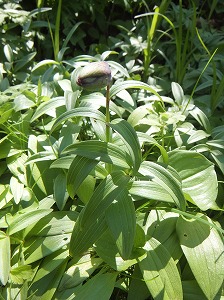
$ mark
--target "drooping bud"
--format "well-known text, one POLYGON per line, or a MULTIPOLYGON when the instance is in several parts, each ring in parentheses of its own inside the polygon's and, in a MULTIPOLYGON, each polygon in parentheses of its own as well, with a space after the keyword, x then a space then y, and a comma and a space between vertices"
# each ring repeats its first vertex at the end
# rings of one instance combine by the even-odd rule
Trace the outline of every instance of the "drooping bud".
POLYGON ((110 85, 111 81, 111 70, 107 62, 103 61, 99 62, 94 62, 90 63, 81 69, 80 73, 78 74, 77 83, 77 84, 83 88, 91 91, 92 90, 98 90, 106 86, 110 85))

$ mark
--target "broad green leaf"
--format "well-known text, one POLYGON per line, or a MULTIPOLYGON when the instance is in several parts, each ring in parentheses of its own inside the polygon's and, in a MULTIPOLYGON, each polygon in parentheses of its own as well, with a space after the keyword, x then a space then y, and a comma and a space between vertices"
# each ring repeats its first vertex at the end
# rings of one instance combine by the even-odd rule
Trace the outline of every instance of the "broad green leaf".
POLYGON ((70 262, 69 263, 70 267, 66 270, 63 276, 58 289, 60 291, 72 288, 77 286, 85 280, 90 277, 92 273, 96 270, 103 261, 101 258, 91 256, 91 254, 87 254, 83 256, 79 259, 80 260, 74 259, 70 262))
POLYGON ((79 187, 77 191, 77 194, 81 201, 85 204, 89 201, 93 194, 96 182, 96 178, 94 176, 90 175, 88 175, 83 181, 79 187))
POLYGON ((60 87, 61 87, 63 91, 68 91, 72 92, 72 90, 71 81, 67 79, 61 79, 63 80, 58 80, 58 83, 60 87))
POLYGON ((74 154, 88 158, 93 160, 100 161, 112 164, 126 169, 126 168, 130 168, 131 163, 131 159, 127 152, 125 151, 115 144, 106 142, 93 140, 88 140, 90 141, 85 141, 77 143, 74 144, 67 147, 63 152, 65 154, 74 154))
POLYGON ((131 276, 128 294, 127 300, 141 300, 150 299, 150 293, 145 283, 140 269, 138 264, 136 264, 134 270, 133 275, 131 276))
POLYGON ((55 178, 54 185, 54 198, 56 203, 59 210, 63 210, 64 207, 69 196, 67 191, 66 188, 66 177, 65 173, 59 173, 57 177, 55 178))
POLYGON ((18 96, 14 99, 14 110, 17 112, 23 110, 28 109, 35 106, 35 102, 27 98, 25 95, 22 94, 18 96))
POLYGON ((153 237, 159 241, 168 251, 170 254, 174 259, 175 260, 179 260, 183 253, 180 246, 179 247, 179 242, 178 237, 176 233, 176 224, 179 214, 171 212, 167 212, 160 210, 152 210, 149 214, 145 224, 144 229, 148 237, 153 237))
POLYGON ((198 121, 200 125, 204 127, 207 133, 210 133, 211 131, 211 126, 208 118, 203 111, 198 108, 199 107, 193 106, 195 107, 191 110, 189 110, 189 113, 198 121))
POLYGON ((30 295, 34 295, 34 299, 47 300, 52 299, 53 296, 56 290, 63 275, 69 258, 68 255, 68 251, 62 250, 55 253, 44 259, 39 268, 35 276, 31 286, 29 290, 30 295))
POLYGON ((168 193, 167 194, 167 190, 157 183, 149 180, 148 181, 144 180, 135 181, 131 184, 131 188, 129 190, 130 194, 134 196, 140 197, 151 200, 166 202, 175 203, 173 200, 172 196, 168 193))
POLYGON ((116 119, 111 122, 110 127, 118 133, 126 146, 128 150, 131 157, 133 169, 133 171, 134 175, 138 170, 141 162, 142 157, 141 156, 141 151, 139 141, 136 133, 132 126, 126 121, 122 119, 116 119))
POLYGON ((172 93, 177 104, 180 105, 181 105, 184 99, 184 93, 182 88, 178 83, 174 82, 172 82, 171 85, 172 93))
POLYGON ((145 161, 141 164, 139 171, 139 173, 143 175, 147 178, 153 182, 155 182, 163 188, 172 197, 173 201, 181 210, 185 210, 186 206, 185 199, 181 189, 181 184, 173 174, 167 169, 161 165, 158 164, 153 162, 145 161))
POLYGON ((44 237, 41 236, 37 237, 33 237, 28 240, 24 242, 24 248, 23 246, 24 251, 25 261, 26 264, 30 264, 50 255, 58 250, 62 249, 66 249, 66 245, 68 244, 70 240, 71 234, 64 233, 66 234, 51 235, 44 237))
POLYGON ((74 155, 72 156, 73 155, 69 156, 61 157, 55 160, 50 166, 50 168, 63 169, 69 169, 74 159, 74 155))
POLYGON ((11 47, 9 46, 11 45, 6 44, 3 48, 4 54, 8 62, 12 63, 14 58, 13 57, 13 52, 11 47))
POLYGON ((52 127, 51 132, 53 132, 60 124, 69 119, 77 117, 81 117, 83 118, 85 117, 94 118, 102 121, 105 122, 105 115, 101 112, 100 111, 91 109, 87 107, 80 107, 67 111, 58 117, 52 127))
MULTIPOLYGON (((208 300, 208 299, 204 294, 197 283, 196 280, 188 280, 186 281, 182 281, 183 291, 184 295, 184 299, 195 300, 208 300)), ((220 297, 219 299, 221 299, 220 297)))
POLYGON ((76 300, 99 300, 97 299, 104 300, 109 300, 114 288, 117 275, 117 273, 108 273, 110 272, 103 274, 98 274, 94 276, 90 279, 81 287, 77 293, 76 297, 75 295, 76 300))
POLYGON ((76 156, 73 161, 68 171, 67 178, 67 186, 68 192, 71 198, 74 198, 75 194, 76 194, 79 187, 83 181, 89 174, 92 169, 97 165, 98 161, 84 157, 80 156, 76 156))
POLYGON ((60 153, 68 146, 74 143, 77 139, 80 132, 81 126, 78 125, 71 122, 67 121, 63 126, 60 133, 59 140, 60 145, 58 151, 60 153))
POLYGON ((43 66, 50 65, 59 65, 59 62, 57 62, 54 60, 48 59, 44 59, 46 60, 43 60, 35 65, 32 70, 32 72, 33 72, 39 68, 43 66))
POLYGON ((7 231, 9 235, 12 235, 19 231, 24 229, 28 226, 34 223, 35 223, 45 216, 49 214, 53 210, 49 209, 37 209, 33 211, 25 212, 20 211, 15 215, 13 216, 12 220, 9 224, 9 226, 7 231))
POLYGON ((120 73, 128 78, 129 76, 128 71, 120 64, 114 61, 107 61, 110 66, 116 70, 120 72, 120 73))
POLYGON ((110 88, 110 97, 112 97, 114 96, 121 91, 127 89, 131 88, 136 89, 143 89, 147 90, 158 97, 162 103, 162 99, 158 93, 147 84, 139 81, 131 80, 126 80, 128 81, 123 81, 118 83, 114 85, 110 88))
POLYGON ((144 248, 147 252, 147 257, 138 263, 140 267, 144 280, 153 298, 158 300, 183 299, 182 287, 181 282, 180 275, 176 265, 173 259, 169 253, 163 245, 158 241, 154 238, 151 238, 146 244, 144 248))
POLYGON ((6 285, 6 284, 8 280, 11 266, 10 259, 11 255, 10 248, 10 237, 7 235, 2 231, 0 231, 0 281, 2 285, 6 285))
POLYGON ((115 172, 105 178, 98 186, 95 190, 92 196, 87 204, 81 212, 77 221, 74 227, 71 239, 70 246, 70 252, 72 256, 81 254, 89 248, 100 236, 105 230, 106 226, 104 218, 105 212, 107 208, 126 187, 129 180, 129 176, 127 176, 122 172, 115 172))
POLYGON ((12 194, 14 198, 15 203, 18 204, 20 202, 23 192, 24 188, 24 184, 19 182, 19 181, 16 177, 12 176, 10 180, 10 187, 12 194))
POLYGON ((61 235, 64 233, 71 233, 73 229, 74 225, 75 222, 78 216, 78 213, 74 211, 54 211, 44 217, 36 223, 27 227, 24 231, 24 234, 25 240, 29 241, 30 239, 40 237, 52 236, 61 235))
POLYGON ((116 202, 114 202, 107 208, 106 213, 106 220, 109 228, 115 241, 120 254, 123 259, 129 259, 131 254, 134 243, 136 224, 135 208, 132 199, 128 194, 127 190, 123 190, 116 199, 116 202))
POLYGON ((146 253, 145 252, 142 248, 134 249, 131 254, 129 258, 129 259, 124 260, 120 255, 114 239, 111 234, 111 232, 108 228, 95 243, 95 249, 100 258, 115 270, 119 271, 119 272, 127 270, 130 267, 146 257, 146 253))
POLYGON ((41 103, 36 110, 33 116, 32 115, 31 123, 40 117, 44 114, 48 113, 49 111, 53 110, 58 107, 65 105, 65 101, 64 97, 56 97, 46 102, 41 103))
POLYGON ((207 134, 205 131, 201 130, 198 130, 196 131, 190 135, 190 136, 187 141, 188 144, 194 143, 205 139, 209 137, 210 135, 211 134, 207 134))
POLYGON ((218 166, 224 175, 224 156, 222 152, 217 153, 217 150, 214 154, 214 152, 211 152, 211 155, 218 166))
POLYGON ((194 151, 180 150, 175 150, 168 153, 169 157, 169 164, 177 171, 180 176, 182 180, 182 189, 185 194, 189 195, 195 204, 202 210, 213 209, 217 209, 216 199, 217 197, 218 185, 216 173, 213 164, 201 154, 194 151))
POLYGON ((23 284, 25 280, 31 281, 32 277, 33 277, 34 271, 33 271, 31 266, 29 265, 22 265, 11 269, 10 274, 10 278, 13 283, 18 284, 23 284))
POLYGON ((224 245, 223 240, 219 233, 211 226, 212 221, 207 217, 206 217, 201 214, 196 215, 201 217, 202 219, 207 220, 207 224, 203 223, 198 219, 193 218, 191 219, 187 219, 182 216, 179 217, 176 228, 180 243, 181 247, 193 273, 198 284, 208 299, 215 299, 216 294, 217 294, 222 286, 224 277, 223 269, 224 263, 224 245))

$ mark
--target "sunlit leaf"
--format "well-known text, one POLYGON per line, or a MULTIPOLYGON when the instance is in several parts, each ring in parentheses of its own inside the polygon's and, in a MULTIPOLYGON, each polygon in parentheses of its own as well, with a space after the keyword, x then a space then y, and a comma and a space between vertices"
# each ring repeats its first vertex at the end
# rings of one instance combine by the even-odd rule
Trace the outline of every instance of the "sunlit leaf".
POLYGON ((71 164, 71 165, 68 171, 67 178, 67 186, 68 192, 71 198, 74 198, 75 194, 76 194, 78 189, 82 183, 84 179, 88 176, 91 170, 97 165, 98 161, 84 157, 80 156, 76 156, 71 164))
POLYGON ((106 221, 118 248, 120 254, 123 259, 127 259, 130 257, 134 243, 136 223, 135 208, 132 199, 128 194, 127 191, 122 191, 116 199, 116 201, 111 204, 106 211, 106 221))
POLYGON ((151 238, 146 244, 144 248, 147 252, 147 257, 138 263, 140 267, 144 280, 151 294, 154 299, 162 299, 166 300, 175 299, 183 299, 182 287, 181 282, 180 275, 176 265, 174 261, 171 257, 169 253, 163 245, 154 238, 151 238))
POLYGON ((52 132, 61 124, 69 119, 77 117, 85 117, 94 118, 105 122, 105 115, 101 112, 96 110, 90 109, 87 107, 78 107, 80 108, 76 108, 69 111, 67 111, 58 117, 55 122, 51 130, 52 132))
POLYGON ((217 195, 218 186, 216 173, 213 164, 201 154, 193 151, 181 150, 175 150, 168 153, 169 157, 169 164, 177 171, 180 176, 182 180, 182 186, 183 192, 189 195, 194 203, 202 210, 206 210, 210 208, 216 209, 217 207, 216 201, 217 195))
POLYGON ((87 204, 81 212, 77 221, 74 227, 71 239, 70 246, 70 252, 72 256, 81 254, 89 248, 102 234, 106 230, 105 217, 105 211, 107 208, 126 187, 126 186, 130 178, 122 173, 124 172, 117 172, 110 175, 103 180, 96 189, 93 194, 91 198, 87 204))
POLYGON ((53 98, 46 102, 41 103, 36 110, 33 116, 32 117, 31 122, 35 121, 37 119, 43 115, 43 114, 47 114, 49 111, 53 110, 58 107, 65 105, 65 98, 63 97, 55 97, 57 98, 53 98))
POLYGON ((75 296, 77 300, 88 300, 97 299, 106 300, 110 299, 110 297, 114 288, 117 275, 116 271, 113 273, 97 274, 85 283, 79 290, 75 296))
POLYGON ((180 242, 181 247, 193 273, 196 279, 198 284, 208 299, 214 299, 221 287, 223 283, 224 273, 223 275, 224 257, 224 245, 223 240, 219 233, 215 229, 210 226, 212 221, 207 217, 206 217, 201 214, 201 217, 205 220, 207 220, 207 224, 203 223, 198 219, 187 219, 182 216, 179 217, 176 228, 177 232, 180 242))
POLYGON ((53 210, 49 209, 36 209, 36 210, 22 213, 24 212, 21 211, 13 216, 12 220, 9 225, 8 230, 8 234, 11 235, 17 232, 38 221, 45 216, 49 214, 53 210))
POLYGON ((6 284, 8 280, 11 266, 10 259, 11 255, 10 246, 10 238, 4 232, 0 231, 0 270, 0 281, 2 285, 6 285, 6 284))
POLYGON ((139 172, 151 181, 156 183, 166 190, 167 192, 172 198, 174 202, 181 210, 185 210, 186 205, 184 196, 181 189, 181 184, 173 175, 170 171, 161 165, 158 164, 153 162, 145 161, 141 164, 139 171, 139 172))
POLYGON ((139 141, 136 133, 132 126, 126 121, 122 119, 116 119, 111 122, 110 127, 118 133, 125 144, 128 150, 132 160, 133 171, 134 175, 138 170, 141 162, 142 157, 141 156, 141 151, 139 141))
POLYGON ((96 161, 100 161, 112 164, 116 166, 119 166, 126 169, 131 167, 131 160, 129 154, 118 146, 116 144, 93 140, 88 140, 90 141, 85 141, 77 143, 74 144, 67 147, 63 152, 63 153, 68 154, 74 154, 88 158, 96 161))

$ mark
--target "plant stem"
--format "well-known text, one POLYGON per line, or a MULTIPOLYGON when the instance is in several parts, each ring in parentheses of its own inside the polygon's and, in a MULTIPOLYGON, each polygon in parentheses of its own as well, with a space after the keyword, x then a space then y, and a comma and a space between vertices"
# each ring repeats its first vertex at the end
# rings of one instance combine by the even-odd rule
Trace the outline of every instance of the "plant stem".
POLYGON ((109 128, 110 118, 109 103, 110 103, 109 90, 110 88, 108 84, 106 92, 106 142, 110 142, 110 126, 109 128))
POLYGON ((60 36, 59 38, 60 26, 61 14, 62 0, 59 0, 58 3, 57 13, 55 27, 54 45, 54 56, 56 61, 58 61, 59 45, 60 40, 59 42, 60 36))
MULTIPOLYGON (((110 113, 109 109, 110 99, 109 93, 110 89, 110 87, 108 84, 106 91, 106 141, 107 143, 111 141, 111 131, 109 126, 110 120, 110 113)), ((111 173, 112 167, 112 166, 113 165, 105 163, 107 164, 105 164, 106 170, 109 172, 107 173, 111 173)))

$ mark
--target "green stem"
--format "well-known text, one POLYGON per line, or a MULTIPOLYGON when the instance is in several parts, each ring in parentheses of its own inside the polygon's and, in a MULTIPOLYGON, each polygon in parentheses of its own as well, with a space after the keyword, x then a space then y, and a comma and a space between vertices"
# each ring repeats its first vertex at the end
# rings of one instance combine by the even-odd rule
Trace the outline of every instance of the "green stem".
MULTIPOLYGON (((108 84, 106 92, 106 141, 107 143, 111 141, 111 131, 109 126, 110 120, 110 112, 109 107, 110 101, 109 90, 110 92, 110 87, 108 84)), ((107 173, 111 173, 112 169, 112 165, 106 163, 106 170, 109 172, 107 173)))
POLYGON ((54 56, 56 61, 58 61, 59 46, 60 40, 60 26, 61 14, 62 0, 59 0, 58 3, 57 13, 55 27, 54 45, 54 56))
POLYGON ((110 142, 111 137, 110 136, 110 126, 109 128, 110 118, 109 103, 110 103, 109 90, 110 88, 108 84, 106 94, 106 142, 110 142))

